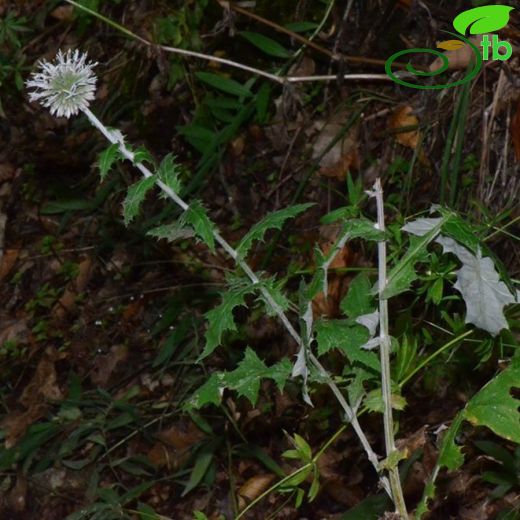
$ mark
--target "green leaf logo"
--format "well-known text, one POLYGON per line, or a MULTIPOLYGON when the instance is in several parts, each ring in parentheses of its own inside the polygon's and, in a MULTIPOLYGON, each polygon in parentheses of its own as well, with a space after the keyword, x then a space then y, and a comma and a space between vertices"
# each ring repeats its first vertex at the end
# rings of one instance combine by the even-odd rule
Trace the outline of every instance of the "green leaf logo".
POLYGON ((515 8, 502 5, 492 5, 474 8, 463 12, 456 17, 453 22, 454 29, 464 36, 469 26, 471 34, 481 34, 496 31, 506 26, 509 21, 509 13, 515 8))

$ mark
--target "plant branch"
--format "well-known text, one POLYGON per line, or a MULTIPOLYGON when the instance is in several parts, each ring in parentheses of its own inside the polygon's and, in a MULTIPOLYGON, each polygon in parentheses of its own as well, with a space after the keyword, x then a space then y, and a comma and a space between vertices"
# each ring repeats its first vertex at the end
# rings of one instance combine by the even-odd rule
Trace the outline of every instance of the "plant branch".
MULTIPOLYGON (((384 406, 384 432, 387 461, 396 452, 392 406, 391 376, 390 369, 390 353, 391 341, 389 333, 388 306, 388 300, 382 296, 387 284, 386 253, 386 239, 378 241, 378 279, 380 331, 379 330, 380 346, 381 372, 382 395, 384 406)), ((392 496, 397 511, 403 520, 408 520, 408 516, 402 490, 397 463, 389 465, 389 473, 392 496)), ((381 232, 385 232, 385 223, 383 197, 383 191, 379 177, 374 184, 373 195, 376 199, 377 211, 377 227, 381 232)))
MULTIPOLYGON (((275 300, 268 289, 260 283, 259 279, 249 266, 240 256, 237 252, 215 229, 213 232, 214 238, 243 271, 254 285, 258 285, 259 289, 268 305, 273 309, 291 336, 301 349, 304 343, 283 310, 275 300)), ((378 473, 380 473, 378 457, 372 449, 358 421, 355 413, 327 371, 311 351, 309 358, 325 380, 340 404, 357 435, 370 461, 378 473)), ((134 154, 116 134, 105 127, 101 121, 87 108, 83 108, 82 110, 94 127, 98 129, 110 143, 119 145, 121 155, 132 162, 137 169, 147 178, 153 176, 152 172, 141 163, 134 163, 134 154)), ((156 180, 156 184, 180 207, 185 211, 189 209, 189 205, 168 186, 160 180, 156 180)), ((382 487, 390 494, 390 485, 386 477, 380 476, 382 487)))
MULTIPOLYGON (((131 38, 149 47, 160 49, 167 52, 183 56, 195 58, 218 63, 245 71, 265 78, 282 85, 289 83, 316 81, 330 81, 338 78, 332 75, 299 77, 297 76, 283 76, 275 74, 228 59, 176 47, 162 45, 154 43, 140 36, 121 25, 93 10, 78 3, 74 0, 65 0, 66 2, 106 23, 131 38)), ((384 74, 377 75, 371 74, 345 74, 344 79, 358 80, 391 79, 384 74)), ((373 60, 369 58, 358 58, 360 62, 372 63, 380 65, 385 62, 381 60, 373 60)), ((403 68, 405 65, 394 62, 393 66, 403 68)), ((357 60, 357 57, 349 57, 357 60)), ((415 67, 417 70, 421 67, 415 67)))

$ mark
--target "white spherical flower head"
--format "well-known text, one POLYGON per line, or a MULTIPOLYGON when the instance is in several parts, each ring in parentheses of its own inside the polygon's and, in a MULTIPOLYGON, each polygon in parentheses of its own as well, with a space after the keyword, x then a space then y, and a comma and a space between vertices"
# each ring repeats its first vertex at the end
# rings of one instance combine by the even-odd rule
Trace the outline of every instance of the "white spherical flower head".
POLYGON ((92 69, 97 63, 87 62, 87 54, 69 50, 65 54, 59 50, 54 63, 43 61, 39 62, 39 71, 32 74, 31 78, 26 83, 26 87, 35 89, 30 94, 30 101, 39 101, 44 107, 49 108, 52 115, 68 118, 72 115, 76 115, 79 111, 88 107, 90 102, 95 97, 96 83, 97 79, 92 69))

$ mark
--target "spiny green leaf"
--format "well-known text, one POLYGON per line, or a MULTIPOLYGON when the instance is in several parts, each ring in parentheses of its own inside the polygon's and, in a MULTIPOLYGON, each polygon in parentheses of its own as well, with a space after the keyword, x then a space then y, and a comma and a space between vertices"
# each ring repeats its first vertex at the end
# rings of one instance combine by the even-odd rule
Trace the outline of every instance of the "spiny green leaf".
POLYGON ((217 406, 220 404, 223 391, 226 385, 223 383, 224 373, 220 372, 211 374, 210 378, 200 387, 194 392, 187 402, 185 406, 186 409, 199 409, 208 404, 213 404, 217 406))
POLYGON ((235 289, 222 293, 222 302, 217 306, 206 313, 206 317, 208 321, 208 328, 205 335, 206 343, 204 350, 199 359, 199 361, 211 354, 221 343, 222 335, 225 331, 237 331, 233 315, 233 309, 239 306, 245 306, 245 296, 255 291, 253 286, 243 288, 235 289))
POLYGON ((351 363, 358 362, 378 372, 380 371, 380 363, 377 355, 373 352, 362 349, 361 348, 369 339, 369 334, 367 328, 360 325, 350 325, 347 320, 319 320, 315 325, 315 329, 317 333, 318 353, 320 356, 332 349, 336 348, 343 352, 351 363))
POLYGON ((271 56, 282 58, 288 58, 292 55, 288 50, 284 48, 281 44, 274 40, 261 34, 253 32, 247 31, 241 31, 239 34, 252 44, 265 53, 271 56))
POLYGON ((174 242, 178 240, 194 237, 194 233, 193 229, 187 227, 183 227, 180 223, 176 222, 175 223, 163 225, 154 228, 148 231, 146 235, 152 236, 158 239, 165 239, 170 242, 174 242))
POLYGON ((292 365, 287 358, 268 368, 263 361, 259 359, 255 351, 247 347, 243 358, 234 371, 225 373, 223 377, 223 381, 226 387, 237 392, 239 396, 245 396, 255 407, 258 397, 261 380, 265 378, 269 378, 274 380, 281 392, 282 391, 286 381, 291 375, 292 365))
POLYGON ((163 159, 157 171, 157 175, 160 181, 167 185, 171 190, 177 194, 181 191, 182 185, 179 176, 181 172, 179 165, 175 161, 176 158, 173 154, 169 153, 163 159))
POLYGON ((457 215, 452 214, 448 220, 442 225, 442 234, 451 237, 474 253, 475 255, 477 253, 478 249, 482 247, 481 241, 480 241, 476 230, 463 220, 457 215))
POLYGON ((119 148, 119 143, 114 143, 107 147, 104 151, 100 153, 98 160, 98 168, 99 166, 101 180, 104 180, 114 163, 122 158, 119 148))
POLYGON ((341 207, 334 210, 324 215, 320 219, 320 223, 325 225, 329 224, 333 224, 339 221, 344 221, 348 219, 353 218, 353 213, 354 213, 353 209, 349 206, 345 207, 341 207))
POLYGON ((288 358, 285 358, 268 368, 268 377, 273 379, 278 388, 280 392, 283 392, 287 380, 291 375, 293 366, 291 362, 288 358))
POLYGON ((226 93, 229 94, 240 97, 249 97, 253 95, 250 90, 236 81, 216 74, 205 72, 196 72, 195 75, 198 79, 209 85, 226 93))
POLYGON ((224 381, 227 387, 236 391, 239 396, 244 396, 255 406, 260 388, 261 377, 266 377, 269 371, 267 367, 250 347, 246 347, 245 355, 234 371, 226 373, 224 377, 224 381))
POLYGON ((272 366, 268 367, 259 359, 255 352, 248 347, 242 360, 234 371, 214 373, 202 386, 195 391, 186 404, 187 409, 198 409, 208 404, 220 404, 223 391, 226 388, 237 391, 238 395, 247 397, 251 403, 255 406, 259 391, 261 379, 269 378, 273 380, 281 393, 284 389, 287 379, 291 376, 292 364, 288 358, 283 359, 272 366))
POLYGON ((353 319, 369 313, 373 311, 374 304, 373 306, 372 284, 368 276, 364 273, 359 273, 350 284, 348 292, 345 298, 341 301, 340 306, 341 309, 348 317, 353 319))
POLYGON ((346 221, 343 227, 342 234, 348 233, 349 239, 350 240, 357 238, 362 238, 365 240, 373 240, 377 241, 385 238, 384 233, 376 227, 375 223, 365 218, 361 218, 357 219, 350 219, 346 221))
POLYGON ((435 480, 440 468, 445 467, 451 471, 458 469, 464 463, 464 456, 459 446, 455 443, 455 439, 465 419, 475 426, 486 426, 498 435, 510 441, 520 443, 520 415, 519 411, 520 401, 511 395, 512 390, 520 387, 520 358, 515 357, 509 366, 481 389, 467 404, 464 410, 459 413, 444 436, 441 445, 438 461, 431 478, 424 491, 422 499, 417 509, 417 517, 419 518, 428 511, 427 503, 429 499, 433 499, 435 491, 435 480))
POLYGON ((486 426, 498 435, 506 439, 520 444, 520 401, 511 395, 512 390, 520 387, 520 360, 516 357, 510 365, 482 388, 467 404, 464 413, 464 418, 476 426, 486 426))
POLYGON ((446 467, 449 471, 453 471, 459 468, 464 463, 464 456, 460 448, 455 442, 455 440, 464 419, 463 412, 460 412, 453 421, 450 427, 443 436, 439 452, 439 456, 435 467, 429 480, 424 489, 422 498, 416 510, 416 517, 419 519, 428 512, 428 501, 434 499, 435 495, 435 480, 441 468, 446 467))
MULTIPOLYGON (((268 290, 270 294, 273 299, 284 312, 289 308, 289 301, 285 295, 282 291, 284 281, 278 281, 273 277, 262 281, 261 284, 268 290)), ((267 314, 270 316, 276 316, 277 314, 276 310, 268 303, 264 296, 262 292, 260 292, 258 299, 264 302, 267 314)))
MULTIPOLYGON (((382 393, 380 387, 379 389, 375 389, 368 393, 363 403, 363 404, 369 411, 383 413, 385 408, 385 405, 382 397, 382 393)), ((407 402, 405 398, 397 393, 391 393, 391 400, 392 408, 398 410, 404 410, 407 404, 407 402)))
POLYGON ((133 151, 134 155, 134 163, 138 163, 147 162, 153 165, 155 165, 155 159, 147 149, 141 146, 137 148, 137 149, 133 151))
POLYGON ((143 178, 129 187, 127 193, 127 195, 123 203, 123 213, 125 225, 127 225, 136 217, 139 212, 140 207, 145 198, 147 193, 153 186, 155 182, 155 176, 143 178))
POLYGON ((212 252, 215 250, 215 241, 214 236, 215 228, 214 224, 210 219, 206 212, 206 211, 201 202, 197 200, 193 200, 187 210, 182 215, 180 219, 181 224, 188 224, 192 226, 197 236, 209 247, 212 252))
MULTIPOLYGON (((414 267, 415 263, 423 259, 428 245, 437 236, 448 217, 441 217, 433 222, 428 231, 424 230, 419 232, 413 227, 413 223, 408 224, 402 228, 413 234, 419 235, 419 239, 410 240, 410 247, 405 255, 390 272, 387 278, 387 283, 382 295, 383 298, 388 299, 402 292, 406 291, 417 277, 414 267)), ((427 219, 420 219, 423 221, 427 219)))
POLYGON ((280 230, 287 219, 295 217, 315 204, 311 203, 306 203, 289 207, 269 214, 251 228, 242 239, 237 248, 237 252, 241 257, 245 257, 250 249, 254 241, 264 239, 265 232, 269 229, 275 228, 280 230))

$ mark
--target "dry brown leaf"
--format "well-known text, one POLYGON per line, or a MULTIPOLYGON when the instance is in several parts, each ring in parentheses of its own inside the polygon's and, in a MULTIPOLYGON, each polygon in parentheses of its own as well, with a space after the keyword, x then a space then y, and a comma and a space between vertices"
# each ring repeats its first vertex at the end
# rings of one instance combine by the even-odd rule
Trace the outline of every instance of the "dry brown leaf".
POLYGON ((1 281, 8 276, 14 266, 19 255, 20 250, 18 249, 7 249, 3 255, 0 260, 0 281, 1 281))
MULTIPOLYGON (((414 127, 418 126, 419 122, 418 118, 413 113, 413 108, 408 105, 403 105, 396 108, 389 120, 389 129, 393 130, 397 130, 409 127, 414 127)), ((395 140, 400 144, 415 150, 419 143, 420 137, 420 133, 418 129, 412 129, 408 131, 398 132, 395 135, 395 140)))
POLYGON ((5 326, 0 332, 0 345, 1 345, 8 341, 14 341, 18 343, 24 343, 28 341, 30 334, 26 318, 18 317, 12 320, 8 317, 0 314, 0 323, 5 326))
POLYGON ((250 503, 261 495, 268 488, 275 478, 275 475, 271 474, 265 474, 261 475, 257 475, 249 479, 242 485, 238 491, 238 502, 239 510, 243 509, 250 503))
POLYGON ((78 274, 75 280, 75 287, 77 292, 80 293, 84 291, 89 282, 91 278, 93 261, 91 257, 87 257, 79 263, 78 270, 78 274))
POLYGON ((510 131, 515 153, 515 157, 518 162, 520 162, 520 98, 518 98, 516 110, 510 124, 510 131))
MULTIPOLYGON (((444 53, 444 55, 448 60, 448 68, 452 70, 462 69, 466 69, 473 59, 474 55, 473 49, 467 44, 463 44, 461 47, 455 50, 449 50, 444 53)), ((429 71, 435 71, 443 66, 443 62, 441 58, 436 58, 429 67, 429 71)), ((469 39, 472 43, 478 47, 480 47, 481 42, 484 35, 477 35, 469 39)))
POLYGON ((17 477, 15 486, 10 490, 8 497, 8 501, 10 506, 12 510, 18 513, 22 513, 26 510, 27 502, 27 492, 28 490, 27 481, 24 475, 20 473, 17 477))
MULTIPOLYGON (((358 135, 358 127, 354 126, 351 130, 346 133, 344 137, 338 140, 333 146, 320 160, 320 168, 319 173, 322 175, 343 180, 351 169, 359 169, 360 164, 360 160, 357 143, 358 135)), ((313 145, 313 150, 312 155, 313 159, 318 159, 321 155, 342 130, 346 121, 348 120, 349 114, 345 111, 340 111, 332 117, 330 121, 317 121, 307 133, 308 136, 318 129, 319 133, 313 145)))
POLYGON ((3 163, 1 164, 0 165, 0 182, 1 182, 12 179, 15 176, 16 172, 16 168, 10 163, 3 163))
POLYGON ((239 135, 231 141, 229 146, 231 155, 235 158, 237 158, 241 157, 244 151, 245 145, 245 140, 243 135, 239 135))
POLYGON ((15 446, 22 438, 29 427, 35 422, 44 416, 48 407, 46 404, 40 403, 33 406, 28 410, 24 412, 16 411, 5 416, 0 423, 0 425, 5 431, 5 439, 4 444, 6 449, 9 449, 15 446))
POLYGON ((73 19, 73 15, 74 7, 70 5, 71 6, 60 6, 54 9, 50 14, 50 16, 60 21, 70 21, 73 19))
POLYGON ((46 353, 46 356, 41 358, 38 364, 35 372, 31 380, 24 390, 19 400, 23 405, 29 408, 36 402, 44 400, 58 401, 63 399, 63 394, 57 382, 58 378, 54 363, 46 353))
POLYGON ((289 70, 289 76, 301 77, 305 77, 314 75, 316 69, 316 65, 314 60, 310 57, 308 55, 304 54, 302 59, 293 65, 289 70))
POLYGON ((84 291, 91 277, 92 269, 92 259, 87 257, 78 264, 78 273, 73 283, 69 284, 69 287, 66 288, 63 294, 53 309, 54 316, 59 320, 61 320, 65 318, 67 314, 73 312, 76 306, 75 304, 79 294, 84 291))
POLYGON ((128 350, 126 346, 122 344, 118 344, 112 346, 106 355, 98 355, 95 360, 93 369, 90 375, 90 377, 93 383, 103 388, 106 386, 111 376, 117 367, 128 358, 128 350))
POLYGON ((179 422, 169 428, 158 433, 156 436, 158 440, 150 450, 147 455, 154 465, 161 467, 167 467, 170 469, 175 469, 179 467, 186 461, 189 456, 189 449, 204 438, 204 434, 197 427, 192 421, 188 422, 179 422))

